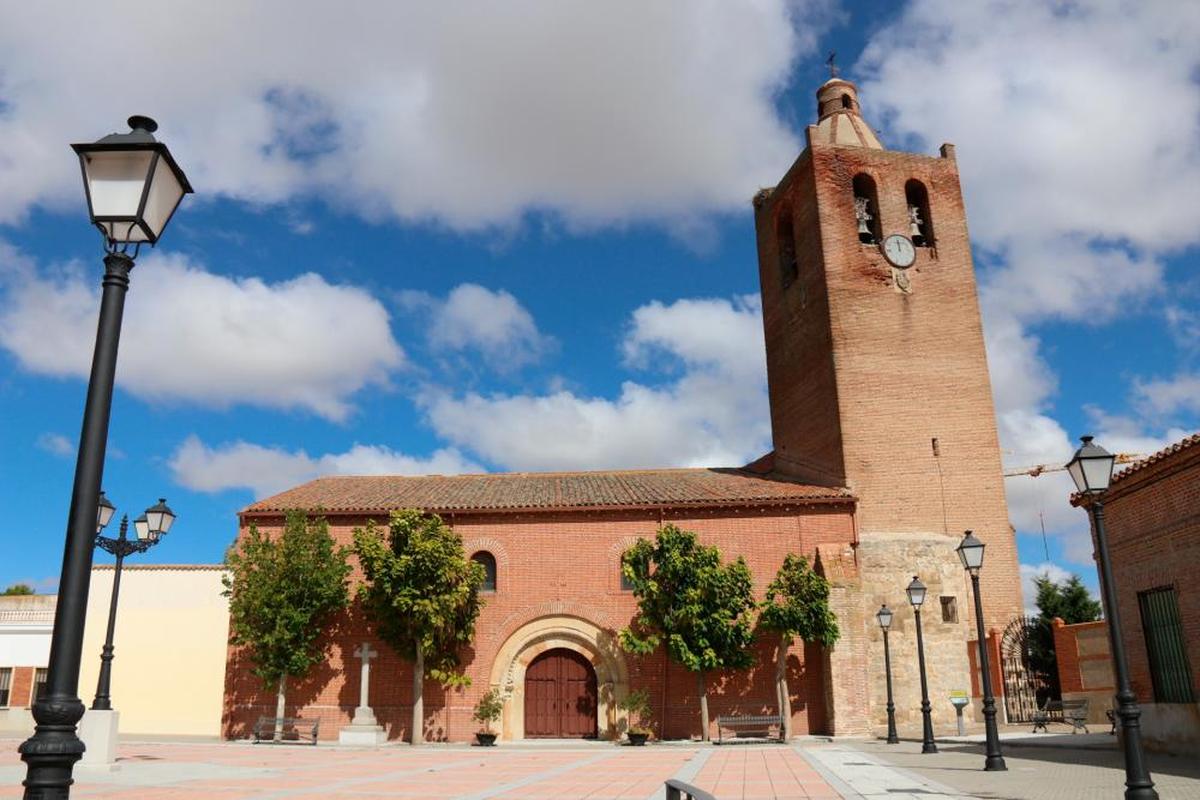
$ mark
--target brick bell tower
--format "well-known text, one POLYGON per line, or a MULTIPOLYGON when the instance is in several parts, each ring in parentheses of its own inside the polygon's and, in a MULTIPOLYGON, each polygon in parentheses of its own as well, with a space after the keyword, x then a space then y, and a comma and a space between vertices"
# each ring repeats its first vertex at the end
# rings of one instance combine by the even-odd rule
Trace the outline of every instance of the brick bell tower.
MULTIPOLYGON (((886 150, 863 118, 855 84, 834 76, 817 90, 818 123, 807 128, 807 147, 777 185, 754 198, 776 472, 810 482, 847 487, 858 497, 858 561, 867 618, 885 601, 897 612, 897 625, 912 624, 904 588, 915 573, 930 587, 922 614, 928 650, 945 645, 944 681, 930 676, 934 689, 970 689, 964 639, 976 639, 969 586, 953 550, 967 528, 988 544, 982 577, 986 627, 1002 629, 1022 608, 1015 540, 1008 520, 996 426, 973 265, 953 145, 942 145, 939 157, 886 150)), ((910 632, 894 629, 893 644, 904 648, 910 632)))

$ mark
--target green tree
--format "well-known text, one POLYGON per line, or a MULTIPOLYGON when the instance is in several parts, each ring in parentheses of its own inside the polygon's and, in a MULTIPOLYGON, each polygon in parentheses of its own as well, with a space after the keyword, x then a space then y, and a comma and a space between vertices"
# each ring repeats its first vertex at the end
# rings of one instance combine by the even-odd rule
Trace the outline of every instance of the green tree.
POLYGON ((718 548, 699 544, 695 534, 667 524, 659 530, 654 543, 642 538, 622 555, 622 569, 638 601, 638 612, 632 624, 618 634, 622 648, 632 653, 647 655, 664 643, 670 658, 696 673, 703 740, 709 740, 709 722, 706 677, 710 670, 748 668, 753 662, 753 612, 755 608, 750 571, 742 558, 724 565, 718 548))
POLYGON ((1050 621, 1059 616, 1067 624, 1095 621, 1101 618, 1102 610, 1100 602, 1094 599, 1078 575, 1072 575, 1061 583, 1054 582, 1047 573, 1035 578, 1036 594, 1036 603, 1041 618, 1050 621))
POLYGON ((393 512, 385 535, 373 522, 354 532, 354 546, 366 579, 358 591, 380 637, 405 658, 413 662, 413 712, 410 741, 414 746, 423 740, 423 685, 426 672, 445 687, 469 685, 469 678, 459 671, 459 650, 473 639, 475 623, 483 603, 478 593, 486 577, 483 566, 465 556, 460 536, 437 516, 413 509, 393 512))
POLYGON ((1046 574, 1035 577, 1036 601, 1039 612, 1029 633, 1029 659, 1031 667, 1050 688, 1050 696, 1057 699, 1062 695, 1058 679, 1057 656, 1053 633, 1053 620, 1057 617, 1070 624, 1100 620, 1102 608, 1100 603, 1094 599, 1078 575, 1072 575, 1062 582, 1056 582, 1046 574))
POLYGON ((348 606, 349 547, 337 547, 324 518, 310 519, 304 511, 288 511, 283 531, 277 535, 265 534, 252 524, 246 536, 232 546, 225 556, 224 596, 228 597, 232 643, 247 647, 254 665, 253 673, 277 691, 276 717, 284 717, 287 678, 304 676, 312 665, 324 659, 325 644, 319 640, 332 614, 348 606))
POLYGON ((35 594, 35 590, 27 584, 23 583, 16 583, 8 587, 3 591, 2 596, 26 596, 35 594))
POLYGON ((778 638, 776 645, 776 688, 785 739, 791 736, 791 717, 790 694, 786 673, 786 658, 788 649, 796 638, 830 647, 836 643, 840 634, 835 616, 829 607, 830 586, 826 579, 811 569, 806 558, 788 553, 775 578, 768 588, 766 598, 761 607, 759 623, 762 628, 775 634, 778 638))

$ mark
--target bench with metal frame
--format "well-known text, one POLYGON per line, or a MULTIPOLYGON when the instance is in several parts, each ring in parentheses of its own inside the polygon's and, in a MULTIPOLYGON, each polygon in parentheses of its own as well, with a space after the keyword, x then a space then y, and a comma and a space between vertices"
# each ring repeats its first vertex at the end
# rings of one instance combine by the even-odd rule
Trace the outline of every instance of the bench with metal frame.
POLYGON ((1048 732, 1048 723, 1059 723, 1071 725, 1073 734, 1082 729, 1085 734, 1089 732, 1087 726, 1088 708, 1089 702, 1086 698, 1074 700, 1047 700, 1044 705, 1033 713, 1034 733, 1040 729, 1044 732, 1048 732))
POLYGON ((718 737, 717 745, 723 743, 722 732, 727 729, 736 732, 742 730, 761 731, 764 738, 773 738, 769 732, 772 727, 778 727, 778 740, 783 741, 784 732, 782 715, 724 715, 717 717, 718 737))
POLYGON ((279 718, 268 716, 260 716, 253 727, 253 738, 255 743, 266 741, 274 743, 310 743, 315 746, 318 739, 319 719, 308 719, 297 717, 285 717, 279 718), (277 729, 280 734, 276 736, 277 729), (311 738, 311 742, 305 741, 311 738))
POLYGON ((705 791, 699 789, 691 785, 675 779, 668 779, 665 783, 665 796, 666 800, 718 800, 715 796, 705 791))

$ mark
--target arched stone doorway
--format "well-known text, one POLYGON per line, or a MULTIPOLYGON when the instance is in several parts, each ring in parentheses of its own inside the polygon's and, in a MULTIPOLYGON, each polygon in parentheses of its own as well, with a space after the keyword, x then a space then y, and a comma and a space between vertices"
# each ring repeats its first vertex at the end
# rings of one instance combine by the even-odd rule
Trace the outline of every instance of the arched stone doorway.
POLYGON ((560 615, 540 617, 523 625, 505 640, 497 653, 490 676, 489 686, 499 689, 506 699, 500 722, 500 737, 505 740, 526 738, 526 698, 528 670, 538 657, 553 650, 566 650, 578 655, 590 666, 595 678, 595 707, 596 735, 603 738, 617 739, 627 726, 626 714, 618 710, 617 705, 629 692, 627 664, 613 633, 579 617, 560 615))
POLYGON ((525 734, 527 738, 594 738, 597 731, 597 682, 594 668, 585 656, 566 648, 555 648, 539 655, 527 666, 525 680, 525 734))

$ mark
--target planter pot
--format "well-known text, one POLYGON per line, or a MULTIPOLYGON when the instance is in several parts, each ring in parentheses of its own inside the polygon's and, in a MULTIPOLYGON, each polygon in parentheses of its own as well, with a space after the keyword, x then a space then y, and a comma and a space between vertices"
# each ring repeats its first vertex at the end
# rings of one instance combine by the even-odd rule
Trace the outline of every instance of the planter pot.
POLYGON ((477 742, 479 746, 494 746, 497 734, 491 733, 477 732, 475 735, 477 742))
POLYGON ((643 746, 649 737, 649 733, 641 733, 629 732, 627 735, 630 744, 634 746, 643 746))

